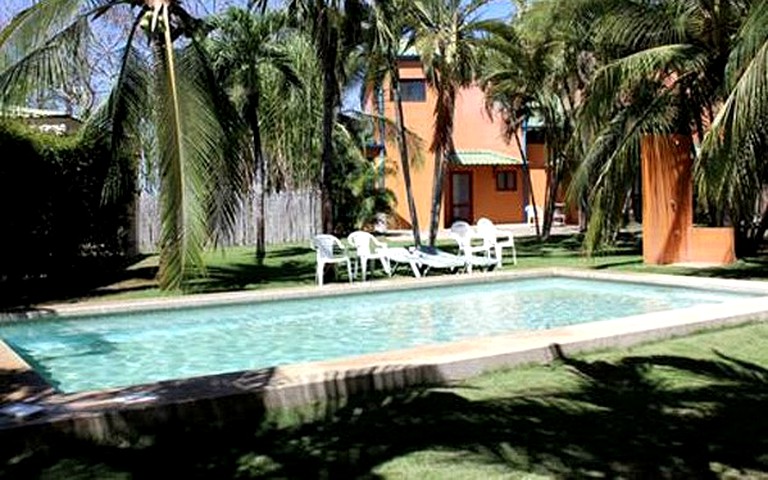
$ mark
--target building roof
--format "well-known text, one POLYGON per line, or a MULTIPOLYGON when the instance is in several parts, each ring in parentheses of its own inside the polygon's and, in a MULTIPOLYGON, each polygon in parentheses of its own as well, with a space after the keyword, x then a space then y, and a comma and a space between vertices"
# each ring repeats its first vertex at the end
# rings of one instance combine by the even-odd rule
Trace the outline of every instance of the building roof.
POLYGON ((492 165, 496 166, 515 165, 522 165, 522 160, 514 157, 490 150, 457 150, 453 156, 449 160, 453 165, 470 166, 477 166, 492 165))
POLYGON ((8 110, 3 112, 3 116, 7 116, 21 118, 40 118, 63 117, 74 118, 65 111, 19 107, 10 107, 8 110))

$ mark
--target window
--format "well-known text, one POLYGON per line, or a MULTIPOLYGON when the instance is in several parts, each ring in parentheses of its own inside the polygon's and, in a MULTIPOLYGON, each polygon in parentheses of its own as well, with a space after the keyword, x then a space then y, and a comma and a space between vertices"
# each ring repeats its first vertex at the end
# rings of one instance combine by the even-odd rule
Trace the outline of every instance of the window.
POLYGON ((532 128, 526 131, 526 142, 529 144, 545 144, 544 133, 542 129, 532 128))
POLYGON ((497 191, 517 191, 517 178, 516 171, 500 171, 496 173, 496 187, 497 191))
MULTIPOLYGON (((426 84, 424 79, 402 79, 400 82, 401 97, 403 102, 426 102, 426 84)), ((391 94, 390 100, 394 100, 394 95, 391 94)))

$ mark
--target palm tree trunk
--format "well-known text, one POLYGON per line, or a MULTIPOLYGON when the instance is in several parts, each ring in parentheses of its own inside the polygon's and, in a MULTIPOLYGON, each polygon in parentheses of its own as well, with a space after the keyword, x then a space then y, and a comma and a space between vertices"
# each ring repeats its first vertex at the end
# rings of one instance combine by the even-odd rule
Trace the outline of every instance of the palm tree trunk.
POLYGON ((439 219, 441 207, 444 164, 444 156, 441 148, 435 149, 435 165, 433 179, 433 196, 432 200, 430 221, 429 242, 429 247, 434 247, 436 243, 437 232, 439 225, 439 219))
MULTIPOLYGON (((323 122, 322 126, 323 144, 321 166, 322 197, 321 214, 322 228, 324 233, 334 233, 333 203, 332 199, 333 181, 333 126, 335 122, 335 112, 337 93, 336 63, 337 59, 336 47, 337 43, 336 34, 333 28, 326 32, 330 38, 321 52, 321 60, 323 71, 323 122)), ((328 29, 327 20, 323 24, 323 28, 328 29)), ((325 38, 326 34, 320 37, 325 38)))
POLYGON ((256 236, 256 260, 258 265, 262 265, 266 254, 265 239, 265 205, 266 177, 265 158, 262 146, 258 113, 259 105, 259 97, 258 93, 254 93, 250 96, 248 109, 249 115, 249 127, 252 133, 253 149, 255 164, 257 192, 256 193, 257 204, 256 209, 256 225, 257 229, 256 236))
POLYGON ((396 111, 396 117, 397 139, 399 150, 402 171, 412 228, 415 246, 418 247, 421 245, 419 222, 412 187, 410 172, 410 163, 408 155, 408 148, 405 135, 404 118, 400 87, 399 71, 396 67, 392 70, 391 79, 396 111))
POLYGON ((548 158, 554 159, 550 163, 547 174, 547 197, 545 201, 545 206, 544 219, 541 236, 546 241, 550 236, 557 199, 557 195, 562 179, 562 173, 564 161, 562 157, 555 154, 554 149, 548 150, 548 158))
POLYGON ((538 212, 536 208, 536 203, 533 189, 528 160, 527 153, 523 147, 519 134, 516 130, 514 136, 519 151, 520 151, 523 164, 522 167, 524 180, 527 184, 531 202, 533 206, 535 214, 534 215, 534 220, 536 236, 540 238, 540 229, 538 216, 538 212))

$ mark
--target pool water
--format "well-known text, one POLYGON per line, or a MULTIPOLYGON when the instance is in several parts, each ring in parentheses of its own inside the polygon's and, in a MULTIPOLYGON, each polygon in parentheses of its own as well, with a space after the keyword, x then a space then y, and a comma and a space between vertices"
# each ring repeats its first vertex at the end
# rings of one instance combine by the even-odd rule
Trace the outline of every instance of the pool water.
POLYGON ((499 282, 330 297, 101 316, 95 316, 6 324, 0 326, 0 336, 53 385, 63 392, 75 392, 266 367, 384 351, 523 330, 542 329, 748 297, 744 294, 627 283, 561 278, 537 278, 499 282))

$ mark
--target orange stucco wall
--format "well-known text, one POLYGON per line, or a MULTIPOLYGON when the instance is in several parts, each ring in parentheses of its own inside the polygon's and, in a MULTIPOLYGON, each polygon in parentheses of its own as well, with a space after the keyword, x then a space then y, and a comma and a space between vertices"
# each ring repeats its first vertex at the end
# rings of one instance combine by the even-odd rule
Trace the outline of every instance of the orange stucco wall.
POLYGON ((683 261, 687 255, 690 229, 692 225, 692 187, 690 145, 689 139, 684 136, 663 137, 659 136, 646 136, 642 143, 643 235, 643 255, 645 263, 656 264, 665 264, 683 261))
POLYGON ((664 264, 686 262, 730 263, 734 261, 734 237, 732 228, 693 228, 692 162, 690 137, 681 135, 669 136, 647 136, 643 139, 641 152, 643 200, 643 257, 646 264, 664 264))
POLYGON ((690 241, 690 247, 688 253, 688 261, 709 263, 728 264, 735 262, 735 241, 733 229, 729 227, 725 228, 713 228, 693 227, 691 232, 690 241))
MULTIPOLYGON (((431 89, 427 89, 427 97, 425 102, 403 102, 404 120, 406 128, 415 142, 411 142, 409 154, 412 160, 410 171, 419 224, 422 230, 427 230, 430 216, 432 189, 432 180, 434 168, 434 156, 428 150, 431 137, 435 96, 431 89), (413 150, 414 143, 418 144, 417 152, 413 150)), ((392 190, 396 198, 395 212, 404 224, 410 224, 410 219, 400 157, 396 141, 390 137, 386 143, 387 166, 390 173, 385 180, 386 187, 392 190)), ((425 79, 420 62, 416 61, 400 61, 400 76, 404 79, 425 79)), ((395 104, 390 100, 388 84, 384 86, 384 115, 394 122, 395 116, 395 104)))
MULTIPOLYGON (((428 87, 426 102, 403 102, 405 127, 418 139, 418 152, 410 151, 409 155, 413 158, 411 175, 419 225, 422 230, 427 230, 430 217, 434 163, 434 154, 429 152, 434 124, 435 93, 428 87)), ((516 158, 522 158, 515 142, 506 143, 501 122, 491 118, 485 109, 483 92, 475 86, 460 91, 457 98, 454 122, 454 142, 457 150, 490 150, 516 158)), ((485 216, 496 222, 523 222, 524 193, 522 172, 519 167, 505 167, 518 169, 518 190, 501 192, 496 191, 495 175, 492 166, 471 167, 472 181, 473 220, 485 216)), ((392 190, 396 198, 395 211, 399 226, 411 225, 399 153, 394 137, 386 141, 386 160, 389 173, 385 181, 386 187, 392 190)), ((532 181, 537 202, 544 202, 546 176, 544 170, 545 150, 533 148, 532 181)), ((420 62, 412 59, 400 62, 400 74, 402 79, 423 79, 424 75, 420 62)), ((448 212, 450 189, 444 186, 441 213, 441 225, 445 226, 452 221, 448 212)), ((385 116, 394 122, 395 116, 394 103, 390 100, 389 87, 385 84, 384 109, 385 116)), ((449 178, 450 167, 446 174, 446 184, 449 178)))
MULTIPOLYGON (((473 208, 471 221, 475 222, 480 218, 485 217, 496 223, 520 223, 524 222, 522 186, 522 171, 520 167, 505 167, 480 166, 469 168, 456 167, 450 169, 449 175, 454 172, 472 171, 472 200, 473 208), (517 190, 496 190, 496 171, 514 171, 517 178, 517 190)), ((451 223, 453 219, 448 211, 446 215, 446 223, 451 223)), ((446 196, 451 193, 446 189, 446 196)))

